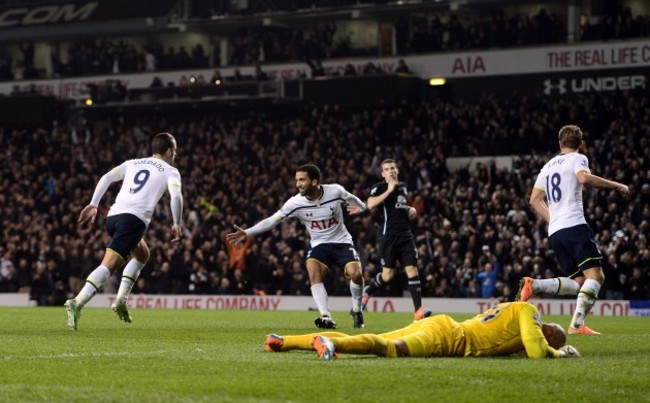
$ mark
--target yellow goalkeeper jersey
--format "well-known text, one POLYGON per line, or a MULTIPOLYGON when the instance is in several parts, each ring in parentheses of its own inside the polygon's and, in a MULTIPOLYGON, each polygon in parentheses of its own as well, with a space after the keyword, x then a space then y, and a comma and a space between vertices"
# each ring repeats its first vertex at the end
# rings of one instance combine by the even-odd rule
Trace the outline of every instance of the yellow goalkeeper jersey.
POLYGON ((511 302, 500 304, 468 320, 458 323, 447 315, 437 315, 417 321, 404 328, 380 335, 390 340, 402 339, 407 345, 411 356, 427 357, 474 356, 493 356, 508 355, 525 351, 528 357, 533 358, 558 357, 560 353, 548 345, 541 329, 542 322, 536 307, 526 302, 511 302))
POLYGON ((531 358, 542 358, 559 356, 559 352, 553 348, 549 346, 542 332, 542 323, 541 318, 535 306, 526 302, 510 302, 500 304, 466 321, 459 323, 464 332, 465 338, 465 356, 485 356, 508 355, 520 352, 525 349, 527 356, 531 358))

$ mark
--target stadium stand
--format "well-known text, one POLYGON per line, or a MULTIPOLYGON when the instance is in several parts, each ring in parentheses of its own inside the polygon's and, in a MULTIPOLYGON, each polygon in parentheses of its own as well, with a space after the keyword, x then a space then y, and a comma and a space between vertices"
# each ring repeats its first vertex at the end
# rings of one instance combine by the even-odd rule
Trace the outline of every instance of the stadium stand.
MULTIPOLYGON (((32 290, 34 299, 41 301, 60 287, 73 292, 105 245, 100 230, 76 227, 76 215, 91 196, 96 179, 114 163, 115 156, 147 154, 148 134, 168 129, 179 138, 179 168, 186 178, 184 192, 187 201, 186 236, 179 249, 168 249, 166 228, 155 219, 148 233, 153 253, 138 290, 150 293, 304 293, 306 278, 301 262, 305 252, 305 232, 291 221, 251 242, 242 261, 235 268, 223 238, 233 223, 251 223, 269 214, 292 191, 292 168, 305 161, 321 163, 327 181, 338 182, 364 199, 376 179, 378 158, 393 157, 400 162, 412 193, 411 203, 421 212, 415 227, 426 296, 476 296, 478 276, 489 262, 498 273, 493 297, 511 299, 518 280, 525 275, 541 277, 558 270, 542 225, 527 206, 526 199, 539 166, 554 150, 552 130, 570 118, 583 123, 589 139, 588 153, 594 171, 632 185, 634 196, 628 208, 614 193, 596 192, 588 194, 586 210, 600 247, 607 256, 608 292, 621 292, 625 298, 647 294, 645 279, 650 262, 648 245, 650 210, 648 149, 647 94, 630 92, 547 105, 532 100, 518 99, 506 102, 488 98, 471 105, 448 103, 409 105, 363 110, 340 110, 328 107, 304 111, 297 117, 232 118, 209 115, 154 117, 131 121, 120 115, 111 121, 94 120, 81 127, 2 131, 0 145, 7 161, 2 167, 3 242, 1 287, 3 291, 32 290), (492 155, 498 145, 500 155, 515 155, 515 170, 502 170, 491 164, 449 172, 444 158, 461 155, 492 155), (461 128, 455 117, 471 113, 466 108, 476 111, 471 128, 461 128), (496 128, 490 117, 496 115, 510 116, 510 122, 496 128), (484 133, 478 145, 464 133, 484 133), (526 153, 531 143, 535 145, 533 154, 526 153)), ((378 270, 372 220, 367 215, 350 221, 368 277, 378 270)), ((342 275, 329 284, 335 294, 346 294, 342 275)), ((387 293, 402 295, 400 281, 387 293)), ((156 214, 169 215, 164 208, 156 214)))
MULTIPOLYGON (((293 191, 293 167, 311 160, 322 167, 326 182, 338 182, 365 200, 371 185, 378 180, 378 163, 384 158, 396 158, 411 192, 409 203, 420 213, 415 225, 425 297, 491 297, 511 301, 522 276, 545 277, 559 273, 542 224, 526 204, 538 168, 556 150, 555 131, 565 123, 577 122, 588 135, 588 154, 593 172, 630 184, 634 198, 627 203, 611 192, 591 191, 585 195, 587 216, 605 259, 606 284, 602 298, 649 299, 648 279, 650 272, 650 143, 650 97, 647 88, 584 94, 569 98, 482 95, 475 100, 451 99, 394 102, 377 106, 302 105, 272 106, 263 111, 224 105, 211 108, 131 109, 119 104, 128 96, 117 80, 101 88, 117 104, 93 114, 60 106, 55 121, 40 125, 4 124, 0 129, 3 163, 0 167, 0 292, 28 292, 35 303, 61 305, 68 295, 76 293, 104 250, 105 240, 96 226, 79 228, 75 221, 100 175, 125 156, 148 156, 150 135, 164 130, 174 133, 179 141, 179 168, 183 176, 186 202, 185 238, 176 249, 168 248, 167 218, 154 220, 146 236, 153 253, 133 293, 168 294, 263 294, 310 295, 304 263, 306 233, 291 221, 253 240, 236 258, 223 239, 234 223, 251 223, 268 215, 293 191), (512 169, 499 168, 492 161, 452 168, 449 158, 512 156, 512 169), (497 279, 488 287, 479 280, 491 274, 497 279)), ((567 33, 555 14, 540 10, 527 13, 457 13, 432 10, 396 22, 396 54, 414 54, 465 49, 503 48, 565 42, 567 33)), ((22 43, 19 53, 5 52, 0 59, 0 79, 13 80, 43 75, 70 76, 104 73, 144 72, 153 78, 156 70, 217 66, 215 55, 191 42, 184 44, 190 52, 172 52, 154 44, 137 49, 143 38, 135 35, 134 42, 95 38, 69 45, 69 56, 47 68, 33 65, 29 43, 22 43), (17 76, 14 60, 22 60, 22 75, 17 76), (150 52, 156 62, 146 61, 150 52)), ((331 26, 315 26, 307 20, 303 24, 314 31, 298 40, 296 30, 257 29, 232 31, 227 64, 342 57, 358 54, 353 42, 336 50, 331 26), (307 38, 315 39, 316 45, 290 46, 307 38), (267 41, 282 53, 267 49, 267 41)), ((649 36, 650 16, 633 16, 629 8, 618 6, 583 24, 583 39, 614 40, 649 36)), ((356 241, 368 279, 379 270, 372 218, 365 214, 347 223, 356 241)), ((330 295, 348 295, 343 275, 327 277, 330 295)), ((383 292, 394 297, 404 295, 404 280, 392 282, 383 292)), ((225 2, 212 2, 212 12, 224 12, 225 2)), ((105 208, 116 195, 112 188, 103 202, 105 208)), ((170 215, 162 202, 155 215, 170 215)), ((116 277, 103 292, 115 292, 116 277)))

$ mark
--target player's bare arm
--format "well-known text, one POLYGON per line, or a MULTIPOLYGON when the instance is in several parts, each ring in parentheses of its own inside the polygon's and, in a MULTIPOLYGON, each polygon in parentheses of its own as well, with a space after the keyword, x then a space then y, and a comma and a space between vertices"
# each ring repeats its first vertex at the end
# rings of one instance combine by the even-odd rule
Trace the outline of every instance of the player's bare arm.
POLYGON ((82 224, 88 221, 92 223, 94 223, 96 217, 97 211, 97 206, 89 205, 87 205, 81 212, 78 219, 78 223, 82 224))
POLYGON ((366 203, 368 209, 371 209, 383 203, 386 198, 393 192, 398 182, 396 177, 389 177, 386 181, 388 184, 387 190, 380 195, 374 196, 369 197, 366 203))
POLYGON ((241 245, 245 242, 247 237, 252 237, 268 231, 277 225, 282 221, 281 215, 277 213, 260 221, 252 227, 245 230, 236 225, 233 225, 236 231, 228 234, 226 236, 227 241, 232 245, 241 245))
POLYGON ((177 225, 173 225, 171 228, 171 232, 173 239, 172 237, 171 243, 174 243, 179 242, 182 236, 182 231, 181 227, 177 225))
POLYGON ((532 190, 529 202, 530 204, 537 214, 541 216, 548 223, 550 220, 549 208, 546 202, 546 193, 542 190, 536 187, 532 190))
POLYGON ((244 230, 240 227, 236 225, 233 225, 236 231, 232 233, 228 233, 226 236, 227 241, 232 245, 242 245, 245 241, 247 237, 247 236, 244 230))
POLYGON ((361 213, 366 210, 363 210, 357 206, 347 203, 346 204, 346 211, 351 215, 356 215, 361 214, 361 213))
POLYGON ((581 184, 592 187, 602 189, 613 189, 620 193, 623 197, 628 198, 630 194, 630 191, 628 186, 618 182, 609 180, 590 173, 586 171, 581 171, 576 174, 581 184))
POLYGON ((172 212, 173 222, 171 229, 172 238, 171 243, 175 243, 181 240, 182 234, 182 226, 181 228, 182 221, 183 199, 182 194, 180 190, 180 183, 175 183, 168 187, 171 196, 170 201, 170 207, 172 212))
POLYGON ((95 189, 90 203, 82 210, 78 219, 78 223, 84 223, 88 221, 94 224, 97 212, 97 207, 99 204, 101 199, 107 190, 111 183, 121 180, 124 174, 119 167, 111 170, 102 176, 98 182, 95 189))

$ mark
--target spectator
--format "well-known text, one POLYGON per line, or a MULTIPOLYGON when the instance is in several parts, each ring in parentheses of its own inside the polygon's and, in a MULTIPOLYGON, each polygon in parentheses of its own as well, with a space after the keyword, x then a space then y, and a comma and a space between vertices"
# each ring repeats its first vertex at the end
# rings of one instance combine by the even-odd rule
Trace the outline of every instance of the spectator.
POLYGON ((641 267, 635 266, 632 272, 632 276, 627 280, 626 298, 632 300, 643 300, 648 299, 648 282, 646 274, 643 271, 641 267))
POLYGON ((149 87, 152 88, 163 88, 164 86, 163 82, 162 81, 159 76, 154 76, 154 77, 149 87))
POLYGON ((157 70, 157 61, 156 56, 150 48, 150 47, 146 46, 145 48, 144 46, 145 71, 148 72, 153 72, 157 70))
POLYGON ((343 75, 344 76, 353 76, 357 75, 355 67, 350 63, 347 63, 344 68, 343 75))
POLYGON ((499 274, 499 265, 497 261, 493 262, 486 262, 483 266, 483 270, 478 273, 476 277, 477 281, 480 283, 481 289, 481 298, 492 298, 495 293, 497 281, 499 274))
POLYGON ((291 278, 289 292, 290 295, 300 295, 307 296, 311 295, 309 283, 309 277, 300 260, 295 259, 290 262, 290 270, 291 278))
POLYGON ((5 292, 5 293, 18 291, 18 282, 16 278, 16 270, 13 261, 12 261, 10 252, 5 252, 3 247, 0 246, 0 292, 5 292))
POLYGON ((263 71, 261 66, 258 62, 255 66, 254 80, 259 82, 262 81, 268 81, 269 79, 267 73, 263 71))
POLYGON ((219 286, 215 293, 215 294, 220 295, 229 295, 233 293, 233 290, 231 286, 230 280, 226 277, 222 277, 220 280, 219 286))
POLYGON ((291 279, 287 274, 283 265, 276 265, 272 272, 272 277, 270 283, 268 287, 270 295, 292 295, 292 285, 294 291, 297 289, 293 283, 293 281, 297 279, 292 272, 291 279))
POLYGON ((410 75, 411 73, 403 58, 398 59, 398 64, 395 70, 396 74, 410 75))
POLYGON ((311 78, 323 77, 327 75, 326 74, 324 68, 323 68, 321 60, 316 60, 314 61, 307 59, 306 62, 309 66, 311 70, 311 78))
POLYGON ((45 260, 38 260, 35 265, 35 271, 31 279, 30 284, 31 284, 30 299, 40 306, 46 306, 50 304, 50 296, 54 290, 54 285, 50 276, 50 274, 47 270, 47 266, 45 260))
POLYGON ((242 74, 239 68, 235 68, 233 72, 233 75, 228 77, 227 80, 231 82, 237 82, 246 81, 246 79, 242 74))
POLYGON ((215 69, 212 76, 210 80, 210 83, 214 85, 220 85, 224 83, 226 81, 225 80, 222 76, 220 70, 216 69, 215 69))

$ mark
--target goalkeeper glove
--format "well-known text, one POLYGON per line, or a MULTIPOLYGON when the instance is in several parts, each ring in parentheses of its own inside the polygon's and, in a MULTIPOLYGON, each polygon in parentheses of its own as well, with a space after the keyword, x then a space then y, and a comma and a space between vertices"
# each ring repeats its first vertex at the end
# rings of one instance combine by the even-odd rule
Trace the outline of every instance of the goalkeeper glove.
POLYGON ((558 349, 560 353, 560 358, 568 358, 581 357, 581 356, 578 350, 574 347, 570 345, 566 345, 558 349))

